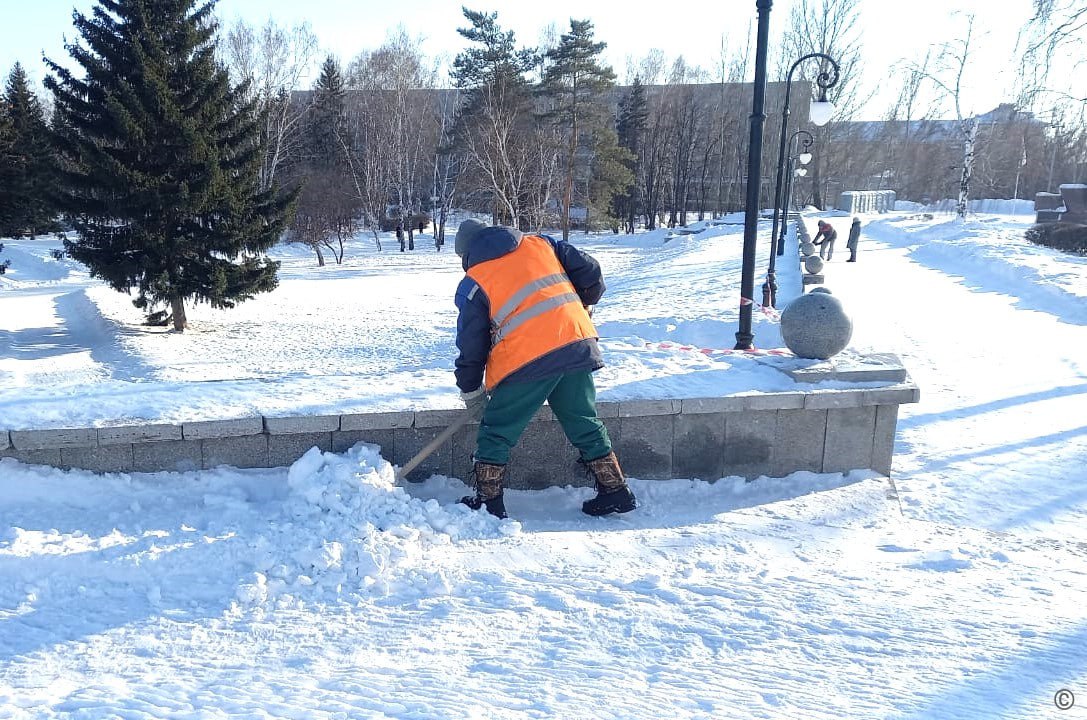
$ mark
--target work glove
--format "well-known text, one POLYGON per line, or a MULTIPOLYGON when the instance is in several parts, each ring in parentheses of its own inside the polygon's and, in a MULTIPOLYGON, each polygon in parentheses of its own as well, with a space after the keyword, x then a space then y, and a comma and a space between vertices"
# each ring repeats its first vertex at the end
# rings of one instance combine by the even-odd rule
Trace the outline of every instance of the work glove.
POLYGON ((485 408, 489 398, 484 387, 482 386, 471 392, 461 392, 461 398, 470 415, 475 416, 481 416, 485 408))

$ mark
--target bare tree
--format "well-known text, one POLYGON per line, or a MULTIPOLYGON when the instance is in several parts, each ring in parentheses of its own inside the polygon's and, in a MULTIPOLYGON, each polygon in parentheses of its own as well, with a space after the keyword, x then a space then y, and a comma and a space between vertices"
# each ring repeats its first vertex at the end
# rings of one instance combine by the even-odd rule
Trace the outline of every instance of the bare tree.
POLYGON ((389 146, 391 193, 395 198, 396 216, 404 221, 408 235, 409 249, 414 249, 414 224, 410 221, 422 207, 425 197, 429 197, 430 175, 430 160, 441 124, 429 110, 428 96, 436 85, 437 70, 420 50, 421 40, 411 38, 402 24, 389 34, 384 44, 376 50, 362 53, 351 63, 348 72, 348 86, 364 88, 372 98, 381 102, 369 111, 382 113, 389 146))
POLYGON ((969 14, 965 33, 962 37, 943 44, 934 62, 933 68, 926 70, 915 68, 936 88, 939 93, 952 103, 955 113, 956 123, 962 142, 962 161, 958 193, 957 213, 960 218, 965 218, 968 211, 971 178, 973 173, 979 122, 976 116, 965 113, 963 107, 963 97, 964 79, 970 66, 972 46, 974 35, 974 16, 969 14))
POLYGON ((1083 50, 1087 45, 1087 4, 1080 0, 1032 0, 1034 15, 1019 33, 1018 45, 1021 55, 1021 67, 1020 78, 1025 104, 1032 104, 1040 94, 1055 94, 1082 104, 1087 104, 1082 83, 1067 88, 1052 76, 1056 71, 1070 78, 1081 77, 1087 60, 1083 50))
MULTIPOLYGON (((860 107, 870 100, 871 95, 862 93, 858 84, 862 47, 858 26, 859 14, 859 0, 800 0, 792 8, 788 30, 780 45, 785 51, 778 59, 778 77, 783 80, 789 67, 799 58, 809 53, 823 53, 835 59, 840 69, 837 82, 830 90, 830 98, 836 106, 835 121, 851 119, 860 107)), ((828 169, 844 164, 843 144, 836 141, 834 124, 810 129, 815 136, 814 157, 810 170, 811 202, 818 207, 826 206, 825 196, 829 187, 828 169)), ((808 62, 797 67, 797 75, 793 80, 810 80, 828 69, 822 62, 808 62)))
POLYGON ((281 27, 270 18, 261 28, 255 28, 244 21, 239 21, 228 30, 219 48, 235 83, 248 82, 249 99, 257 99, 257 107, 263 114, 262 132, 265 149, 260 171, 261 188, 266 189, 274 183, 277 171, 297 148, 297 130, 306 110, 306 104, 292 101, 291 92, 300 87, 302 79, 312 68, 318 52, 318 41, 308 24, 301 24, 289 29, 281 27))

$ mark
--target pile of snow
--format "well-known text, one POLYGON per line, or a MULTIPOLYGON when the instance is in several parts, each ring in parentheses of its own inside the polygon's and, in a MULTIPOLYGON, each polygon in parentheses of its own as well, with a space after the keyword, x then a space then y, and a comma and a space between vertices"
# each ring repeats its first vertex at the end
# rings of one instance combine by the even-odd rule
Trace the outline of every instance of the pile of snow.
POLYGON ((322 452, 314 446, 287 471, 287 482, 291 493, 283 509, 283 518, 273 535, 261 537, 251 580, 238 587, 237 600, 245 606, 289 603, 294 600, 315 595, 326 597, 357 593, 402 595, 413 587, 430 595, 448 590, 448 582, 441 571, 428 568, 422 560, 428 549, 461 540, 499 537, 518 533, 519 523, 476 512, 458 504, 442 506, 435 500, 419 500, 395 485, 394 468, 380 456, 378 446, 360 443, 343 455, 322 452))

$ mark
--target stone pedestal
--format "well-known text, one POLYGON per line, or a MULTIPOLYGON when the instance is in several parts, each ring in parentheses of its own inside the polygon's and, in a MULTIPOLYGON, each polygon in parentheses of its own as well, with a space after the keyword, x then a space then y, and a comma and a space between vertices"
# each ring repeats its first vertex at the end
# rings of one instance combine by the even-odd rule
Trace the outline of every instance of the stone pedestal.
POLYGON ((1081 184, 1062 184, 1060 188, 1061 196, 1064 202, 1065 211, 1061 217, 1061 222, 1067 222, 1087 224, 1087 185, 1081 184))

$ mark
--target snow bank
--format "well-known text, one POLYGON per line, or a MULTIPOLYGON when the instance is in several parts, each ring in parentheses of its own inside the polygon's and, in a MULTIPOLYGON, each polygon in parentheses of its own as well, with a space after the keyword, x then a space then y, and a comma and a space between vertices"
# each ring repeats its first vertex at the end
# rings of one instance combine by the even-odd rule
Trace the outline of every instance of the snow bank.
MULTIPOLYGON (((969 201, 969 212, 973 213, 1007 215, 1035 215, 1034 201, 1026 199, 978 199, 969 201)), ((914 208, 900 207, 900 203, 896 203, 896 210, 923 210, 931 212, 955 212, 957 207, 957 201, 953 199, 947 199, 914 208)), ((909 205, 919 205, 914 202, 909 205)))
POLYGON ((5 510, 0 528, 0 563, 19 561, 17 581, 0 590, 0 607, 25 607, 28 612, 43 602, 83 602, 115 595, 142 598, 155 607, 200 607, 237 614, 371 597, 441 595, 450 591, 449 571, 443 569, 443 558, 465 541, 502 538, 520 533, 520 523, 473 511, 457 503, 413 498, 395 484, 394 470, 373 445, 360 444, 340 456, 312 448, 286 471, 224 468, 193 473, 105 474, 27 465, 0 458, 0 504, 5 510))

